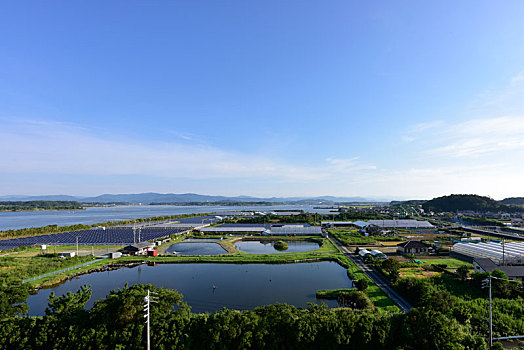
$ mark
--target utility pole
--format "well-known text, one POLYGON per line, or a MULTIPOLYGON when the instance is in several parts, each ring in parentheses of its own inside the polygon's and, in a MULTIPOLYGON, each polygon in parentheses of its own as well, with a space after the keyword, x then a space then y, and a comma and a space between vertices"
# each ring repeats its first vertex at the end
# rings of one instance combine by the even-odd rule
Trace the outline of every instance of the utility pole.
POLYGON ((79 253, 78 242, 78 237, 80 236, 76 236, 76 253, 77 257, 79 253))
POLYGON ((157 302, 156 298, 152 295, 150 294, 158 294, 154 292, 152 292, 151 293, 149 289, 147 290, 147 294, 144 299, 145 303, 144 307, 144 311, 145 313, 144 318, 146 318, 146 322, 147 342, 147 350, 150 350, 150 304, 153 303, 157 302))
POLYGON ((482 281, 482 288, 489 288, 489 347, 491 348, 493 344, 492 325, 492 276, 490 275, 489 274, 488 278, 482 281))

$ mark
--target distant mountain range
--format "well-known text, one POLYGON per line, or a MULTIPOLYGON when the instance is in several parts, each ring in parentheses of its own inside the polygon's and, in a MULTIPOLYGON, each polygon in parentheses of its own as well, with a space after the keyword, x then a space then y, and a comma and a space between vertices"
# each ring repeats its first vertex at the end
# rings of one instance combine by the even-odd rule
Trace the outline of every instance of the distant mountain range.
POLYGON ((0 201, 40 201, 44 200, 53 201, 75 201, 87 203, 128 203, 132 204, 169 203, 208 202, 221 202, 225 201, 246 202, 261 202, 284 203, 316 204, 327 205, 335 203, 385 202, 390 202, 386 199, 371 199, 360 197, 340 197, 330 196, 308 197, 277 197, 263 198, 247 196, 233 196, 235 197, 203 195, 191 193, 179 194, 141 193, 139 194, 105 194, 94 197, 85 197, 65 195, 52 195, 24 196, 16 195, 0 196, 0 201))

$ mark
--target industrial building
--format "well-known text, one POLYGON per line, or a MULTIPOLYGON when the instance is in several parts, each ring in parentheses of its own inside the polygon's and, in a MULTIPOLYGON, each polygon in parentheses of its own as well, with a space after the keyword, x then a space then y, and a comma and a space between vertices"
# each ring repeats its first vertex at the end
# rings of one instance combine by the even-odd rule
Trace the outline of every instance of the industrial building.
POLYGON ((140 243, 129 245, 123 248, 123 252, 127 254, 133 255, 137 255, 146 254, 148 250, 152 249, 156 246, 155 245, 154 243, 146 242, 140 242, 140 243))
POLYGON ((322 235, 322 228, 318 226, 312 226, 308 224, 225 224, 220 226, 208 227, 199 229, 199 231, 205 234, 249 234, 276 235, 322 235))
POLYGON ((375 225, 381 228, 387 228, 394 229, 392 228, 403 229, 431 229, 435 227, 427 221, 409 220, 369 220, 368 223, 375 225))
POLYGON ((485 243, 457 243, 451 247, 451 255, 460 259, 471 262, 475 259, 482 258, 487 258, 492 260, 496 265, 524 265, 524 242, 510 242, 506 243, 496 242, 489 242, 485 243))
POLYGON ((318 226, 289 225, 272 225, 270 229, 264 231, 263 235, 275 235, 288 236, 307 235, 305 236, 312 235, 322 235, 322 228, 318 226))

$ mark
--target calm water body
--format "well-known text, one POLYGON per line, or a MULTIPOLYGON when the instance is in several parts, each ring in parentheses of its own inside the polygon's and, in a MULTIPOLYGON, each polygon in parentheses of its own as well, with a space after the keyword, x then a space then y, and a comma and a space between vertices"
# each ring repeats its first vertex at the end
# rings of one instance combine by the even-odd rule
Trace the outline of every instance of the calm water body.
POLYGON ((265 241, 241 241, 235 243, 235 247, 241 251, 246 253, 259 254, 289 253, 304 252, 319 249, 319 244, 313 242, 305 241, 287 241, 283 240, 289 245, 287 250, 280 251, 274 248, 275 242, 265 241))
POLYGON ((170 246, 165 252, 178 255, 216 255, 225 254, 228 252, 217 243, 197 243, 189 242, 187 243, 177 243, 170 246))
POLYGON ((55 288, 39 290, 38 294, 29 296, 27 300, 30 315, 43 315, 47 306, 47 298, 52 291, 61 296, 69 291, 77 291, 83 284, 91 285, 93 290, 92 298, 85 307, 91 308, 96 300, 107 296, 111 290, 123 287, 126 283, 130 285, 144 283, 177 290, 184 295, 184 299, 192 308, 192 312, 213 312, 225 307, 236 309, 251 309, 255 307, 280 302, 306 308, 308 302, 320 303, 324 302, 330 307, 338 306, 335 300, 317 300, 314 293, 320 289, 351 288, 352 282, 348 278, 344 268, 333 262, 312 263, 284 264, 280 265, 272 264, 160 264, 156 266, 143 265, 136 267, 96 273, 80 276, 55 288))
POLYGON ((297 209, 306 211, 327 212, 329 210, 314 210, 312 206, 283 205, 277 206, 195 206, 132 206, 110 207, 90 207, 85 210, 69 211, 43 211, 11 212, 0 212, 0 231, 4 230, 53 225, 64 226, 76 224, 94 224, 103 222, 134 219, 135 218, 144 218, 156 216, 205 213, 231 211, 255 211, 290 210, 297 209))

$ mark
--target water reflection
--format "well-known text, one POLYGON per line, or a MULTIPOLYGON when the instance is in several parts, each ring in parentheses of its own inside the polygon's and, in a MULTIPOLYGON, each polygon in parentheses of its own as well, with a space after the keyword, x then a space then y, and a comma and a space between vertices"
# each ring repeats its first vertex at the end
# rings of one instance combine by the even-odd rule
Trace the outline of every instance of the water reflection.
POLYGON ((166 253, 180 255, 218 255, 227 253, 228 252, 217 243, 186 243, 182 242, 171 245, 166 251, 166 253))
POLYGON ((235 243, 235 247, 239 250, 246 253, 259 254, 289 253, 303 252, 315 250, 319 248, 319 244, 314 242, 308 241, 284 241, 288 244, 288 249, 284 250, 278 250, 274 248, 275 241, 241 241, 235 243))

